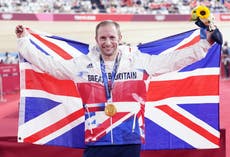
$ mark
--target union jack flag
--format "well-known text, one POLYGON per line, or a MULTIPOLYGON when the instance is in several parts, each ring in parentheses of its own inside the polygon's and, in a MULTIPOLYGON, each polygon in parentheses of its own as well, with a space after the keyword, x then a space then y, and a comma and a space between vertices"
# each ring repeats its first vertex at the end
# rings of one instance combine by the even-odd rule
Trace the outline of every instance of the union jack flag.
MULTIPOLYGON (((206 57, 178 71, 165 74, 152 78, 148 84, 148 89, 146 102, 136 95, 133 96, 143 105, 144 117, 138 116, 139 122, 143 124, 143 135, 145 131, 145 144, 141 145, 143 150, 177 149, 188 149, 192 148, 199 149, 203 149, 218 148, 220 140, 219 123, 219 77, 220 45, 215 43, 208 51, 206 57)), ((85 119, 84 114, 83 103, 78 90, 73 82, 69 80, 59 80, 41 71, 23 58, 20 64, 21 74, 21 92, 19 121, 18 138, 18 142, 27 142, 36 144, 55 145, 70 147, 81 148, 85 147, 84 140, 85 136, 84 129, 84 125, 85 119)), ((34 32, 30 30, 30 38, 31 44, 37 48, 41 52, 61 60, 67 60, 89 52, 89 45, 87 44, 47 34, 34 32)), ((200 30, 196 29, 155 41, 138 45, 138 49, 143 53, 158 55, 166 54, 176 50, 185 48, 194 44, 200 40, 200 30)), ((117 125, 120 125, 125 116, 119 115, 120 116, 117 120, 117 125)), ((103 136, 109 127, 105 129, 97 136, 103 136)))

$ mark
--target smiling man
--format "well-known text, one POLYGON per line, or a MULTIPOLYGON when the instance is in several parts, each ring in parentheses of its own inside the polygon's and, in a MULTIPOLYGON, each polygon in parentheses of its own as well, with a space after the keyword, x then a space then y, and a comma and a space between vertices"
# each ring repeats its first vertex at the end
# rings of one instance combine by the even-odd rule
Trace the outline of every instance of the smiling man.
POLYGON ((97 25, 96 30, 96 34, 95 39, 100 49, 102 57, 105 61, 113 61, 115 58, 118 52, 118 47, 120 43, 122 38, 120 30, 120 26, 116 23, 114 23, 111 21, 104 21, 97 25))
POLYGON ((70 60, 58 60, 39 52, 30 43, 27 30, 21 25, 17 26, 15 31, 18 38, 18 49, 21 55, 28 61, 41 70, 59 79, 66 79, 73 80, 80 93, 85 111, 85 143, 87 147, 84 153, 84 157, 140 157, 141 144, 144 140, 144 129, 145 123, 141 120, 144 115, 144 110, 143 106, 146 99, 147 87, 146 81, 149 77, 156 76, 178 70, 203 58, 213 42, 212 32, 207 31, 206 38, 193 45, 177 51, 173 52, 169 55, 152 55, 141 53, 137 48, 124 45, 120 45, 122 38, 119 24, 115 21, 107 20, 99 23, 96 27, 95 38, 97 45, 91 48, 88 54, 77 57, 70 60))

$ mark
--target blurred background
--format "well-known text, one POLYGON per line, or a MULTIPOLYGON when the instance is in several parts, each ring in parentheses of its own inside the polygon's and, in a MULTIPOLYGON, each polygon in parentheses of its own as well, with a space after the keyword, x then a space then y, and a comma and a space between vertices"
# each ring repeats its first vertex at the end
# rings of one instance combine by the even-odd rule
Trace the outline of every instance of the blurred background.
MULTIPOLYGON (((114 20, 120 22, 123 38, 123 42, 129 44, 136 44, 148 42, 193 29, 198 28, 191 19, 191 13, 192 9, 199 5, 204 5, 208 7, 215 18, 215 23, 221 31, 223 35, 224 41, 222 53, 220 76, 220 128, 226 130, 226 152, 228 157, 230 153, 229 151, 230 139, 229 131, 230 127, 230 110, 229 106, 230 84, 229 78, 230 62, 230 50, 229 46, 230 40, 230 0, 149 0, 0 0, 0 142, 2 137, 17 137, 19 91, 20 87, 20 78, 18 60, 18 54, 16 44, 16 38, 14 30, 17 25, 21 24, 32 29, 68 38, 90 44, 94 44, 94 30, 97 23, 102 20, 114 20)), ((1 145, 0 143, 0 157, 1 155, 1 145)))

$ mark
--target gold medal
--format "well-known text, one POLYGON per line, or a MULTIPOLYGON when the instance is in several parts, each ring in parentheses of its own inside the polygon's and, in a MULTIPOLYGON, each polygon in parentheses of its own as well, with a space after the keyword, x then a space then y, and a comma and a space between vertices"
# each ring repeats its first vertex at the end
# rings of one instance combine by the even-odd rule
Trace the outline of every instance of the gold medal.
POLYGON ((107 104, 104 111, 105 111, 105 114, 110 117, 114 116, 115 115, 117 111, 115 106, 112 104, 107 104))

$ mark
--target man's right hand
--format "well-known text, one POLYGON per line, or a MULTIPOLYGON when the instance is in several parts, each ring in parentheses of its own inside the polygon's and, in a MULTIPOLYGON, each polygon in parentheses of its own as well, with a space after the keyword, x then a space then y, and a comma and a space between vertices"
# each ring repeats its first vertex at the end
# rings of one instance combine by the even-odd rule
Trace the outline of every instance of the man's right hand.
POLYGON ((17 37, 17 38, 21 38, 25 36, 26 36, 26 30, 24 26, 20 25, 16 26, 15 32, 17 37))

